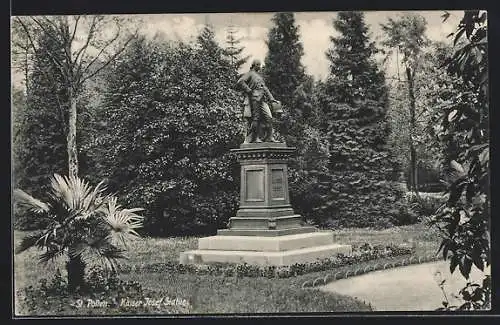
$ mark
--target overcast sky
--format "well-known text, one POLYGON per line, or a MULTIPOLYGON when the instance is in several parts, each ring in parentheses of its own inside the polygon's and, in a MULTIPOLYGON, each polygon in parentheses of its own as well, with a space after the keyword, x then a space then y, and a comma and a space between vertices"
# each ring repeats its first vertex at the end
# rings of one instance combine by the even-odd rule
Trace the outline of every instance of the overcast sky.
MULTIPOLYGON (((150 35, 160 32, 167 38, 187 41, 193 40, 206 22, 214 26, 217 40, 224 46, 227 27, 233 25, 237 28, 241 46, 245 48, 243 54, 250 55, 252 59, 259 59, 264 60, 267 50, 266 43, 268 30, 272 25, 271 19, 274 13, 224 13, 220 14, 172 14, 142 15, 144 26, 144 31, 150 35)), ((307 72, 317 78, 323 79, 328 72, 328 62, 325 56, 325 52, 330 45, 330 36, 336 35, 332 22, 336 16, 337 12, 296 12, 295 16, 304 50, 304 55, 302 60, 307 72)), ((445 10, 435 11, 412 11, 423 16, 427 21, 427 36, 432 40, 451 41, 445 37, 455 30, 462 16, 463 11, 452 11, 449 19, 443 24, 441 16, 445 10)), ((381 23, 385 23, 389 17, 395 18, 406 12, 396 11, 366 11, 365 17, 372 39, 376 41, 382 39, 381 23)), ((396 70, 395 65, 389 62, 387 67, 389 74, 396 70)), ((242 69, 247 70, 250 62, 242 69)))
MULTIPOLYGON (((193 41, 205 24, 211 24, 215 30, 216 38, 223 47, 228 46, 225 42, 228 26, 235 26, 237 30, 237 37, 241 39, 240 45, 244 47, 243 55, 249 55, 250 59, 241 70, 247 70, 252 59, 259 59, 264 60, 267 50, 266 42, 268 31, 272 26, 271 19, 274 13, 204 13, 202 14, 166 14, 130 15, 129 18, 142 26, 141 31, 150 36, 160 33, 166 39, 186 41, 193 41)), ((329 64, 324 53, 330 47, 330 36, 337 35, 332 23, 336 16, 337 12, 297 12, 295 15, 296 23, 299 27, 300 38, 304 48, 304 55, 302 60, 307 72, 317 79, 324 79, 328 72, 329 64)), ((451 17, 443 24, 441 16, 445 10, 435 11, 411 11, 423 16, 427 22, 427 36, 432 40, 439 40, 451 42, 446 36, 455 30, 462 16, 463 11, 450 11, 451 17)), ((365 20, 369 28, 371 38, 376 41, 380 41, 383 37, 380 24, 387 22, 389 17, 396 18, 406 12, 399 11, 366 11, 365 20)), ((397 69, 395 60, 386 62, 385 69, 389 75, 393 75, 397 69)), ((22 79, 22 74, 14 70, 12 75, 15 85, 22 79)), ((377 59, 382 60, 382 55, 377 59)))

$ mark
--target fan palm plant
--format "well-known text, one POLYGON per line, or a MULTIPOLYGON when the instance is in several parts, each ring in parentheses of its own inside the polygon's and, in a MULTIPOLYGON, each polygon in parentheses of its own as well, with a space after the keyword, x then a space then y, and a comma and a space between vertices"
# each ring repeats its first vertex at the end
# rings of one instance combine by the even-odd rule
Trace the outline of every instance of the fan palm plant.
POLYGON ((56 174, 52 178, 47 202, 43 202, 19 189, 14 190, 15 203, 34 213, 40 218, 44 218, 47 224, 45 228, 23 238, 20 244, 16 249, 17 254, 35 246, 45 251, 40 255, 40 262, 47 262, 63 256, 67 256, 66 266, 69 290, 74 291, 84 284, 85 267, 89 263, 98 263, 114 271, 117 265, 117 259, 123 258, 127 242, 140 237, 136 230, 142 226, 143 217, 135 213, 144 209, 125 209, 118 205, 116 199, 113 195, 105 194, 106 188, 103 182, 94 187, 78 177, 69 177, 56 174))

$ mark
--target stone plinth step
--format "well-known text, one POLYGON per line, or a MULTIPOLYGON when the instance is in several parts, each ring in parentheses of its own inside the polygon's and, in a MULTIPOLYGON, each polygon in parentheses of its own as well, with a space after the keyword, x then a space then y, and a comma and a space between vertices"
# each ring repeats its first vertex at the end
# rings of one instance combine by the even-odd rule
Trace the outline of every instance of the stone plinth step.
POLYGON ((259 207, 245 206, 242 204, 238 210, 235 217, 230 218, 230 220, 243 218, 248 217, 252 218, 253 217, 261 218, 280 217, 293 216, 294 212, 292 208, 288 207, 284 208, 269 206, 263 208, 259 207))
POLYGON ((239 229, 280 229, 293 228, 300 227, 303 223, 303 219, 301 215, 286 215, 288 216, 268 217, 234 217, 230 218, 230 229, 238 230, 239 229))
MULTIPOLYGON (((260 143, 243 143, 240 145, 240 149, 266 149, 285 148, 293 150, 296 148, 293 148, 287 147, 286 143, 282 142, 262 142, 260 143)), ((231 149, 234 150, 239 150, 237 149, 231 149)))
POLYGON ((326 258, 332 257, 338 254, 350 255, 352 251, 351 245, 331 244, 320 246, 276 252, 237 251, 235 250, 230 251, 222 250, 195 250, 184 252, 180 254, 180 264, 199 264, 222 263, 245 263, 253 265, 270 266, 268 265, 281 266, 285 266, 297 263, 309 263, 326 258))
POLYGON ((317 232, 272 237, 260 236, 215 236, 200 238, 198 242, 198 249, 203 250, 226 250, 249 251, 284 251, 319 246, 333 244, 333 233, 330 231, 319 231, 317 232))
POLYGON ((304 226, 300 227, 284 229, 220 229, 217 231, 217 235, 226 236, 272 236, 283 236, 287 235, 307 233, 316 232, 317 228, 310 226, 304 226))

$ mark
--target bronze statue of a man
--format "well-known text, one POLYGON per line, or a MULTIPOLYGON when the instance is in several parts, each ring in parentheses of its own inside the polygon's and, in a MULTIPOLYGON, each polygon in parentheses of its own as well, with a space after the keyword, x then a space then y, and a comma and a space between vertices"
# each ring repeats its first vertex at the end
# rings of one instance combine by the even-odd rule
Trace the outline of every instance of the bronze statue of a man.
POLYGON ((274 98, 265 84, 264 80, 260 74, 261 64, 260 60, 254 60, 250 68, 249 72, 245 73, 237 82, 237 86, 244 91, 247 97, 245 103, 245 107, 243 116, 247 122, 247 129, 244 143, 277 142, 274 138, 273 134, 272 119, 272 114, 268 104, 266 103, 266 99, 279 106, 279 102, 274 98))

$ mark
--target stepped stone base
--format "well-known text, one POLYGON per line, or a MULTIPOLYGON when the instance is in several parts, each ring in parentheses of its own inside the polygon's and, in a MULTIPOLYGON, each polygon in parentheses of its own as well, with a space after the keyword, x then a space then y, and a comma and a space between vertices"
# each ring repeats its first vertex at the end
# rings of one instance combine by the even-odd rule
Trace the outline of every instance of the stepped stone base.
POLYGON ((264 208, 252 207, 242 207, 236 212, 236 217, 230 218, 231 221, 234 220, 244 219, 246 216, 251 218, 256 217, 264 218, 285 217, 294 217, 294 210, 290 207, 268 207, 264 208))
POLYGON ((298 263, 302 263, 313 262, 317 260, 331 257, 338 254, 343 254, 347 255, 351 254, 352 250, 350 245, 341 245, 333 243, 333 234, 329 231, 318 231, 308 233, 278 236, 269 237, 263 236, 215 236, 200 238, 198 244, 198 249, 181 253, 180 260, 180 264, 207 264, 219 262, 220 263, 244 263, 256 265, 266 265, 283 266, 298 263))
POLYGON ((180 260, 180 264, 199 264, 222 263, 245 263, 253 265, 268 266, 285 266, 297 263, 307 263, 314 262, 320 259, 328 258, 340 253, 347 255, 351 253, 351 245, 329 244, 331 245, 325 245, 285 251, 245 251, 209 250, 195 250, 181 253, 180 260))
POLYGON ((306 233, 315 232, 318 230, 314 227, 310 226, 305 226, 301 227, 284 229, 219 229, 217 232, 218 235, 223 236, 261 236, 265 237, 276 236, 281 236, 306 233))
POLYGON ((316 232, 311 233, 271 237, 249 236, 214 236, 202 238, 199 239, 199 250, 226 250, 249 251, 282 251, 305 248, 317 246, 333 244, 333 237, 331 232, 316 232))
POLYGON ((283 266, 299 263, 307 263, 341 254, 350 255, 352 251, 350 245, 340 245, 333 242, 333 233, 320 231, 316 228, 306 224, 301 216, 295 213, 290 203, 287 162, 296 148, 287 147, 285 143, 251 143, 243 144, 237 149, 232 149, 231 152, 235 153, 240 164, 240 204, 235 216, 229 219, 228 229, 218 229, 217 235, 199 239, 198 249, 180 253, 180 264, 241 263, 257 265, 266 265, 283 266))

